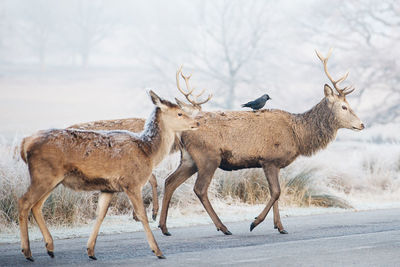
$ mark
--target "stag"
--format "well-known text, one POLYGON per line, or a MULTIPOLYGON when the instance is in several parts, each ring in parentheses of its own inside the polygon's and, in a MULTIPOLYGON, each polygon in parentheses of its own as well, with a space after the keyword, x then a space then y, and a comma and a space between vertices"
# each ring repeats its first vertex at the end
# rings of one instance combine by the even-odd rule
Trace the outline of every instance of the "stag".
MULTIPOLYGON (((190 84, 190 79, 192 75, 184 75, 182 71, 182 66, 176 71, 176 81, 177 89, 180 91, 190 104, 185 103, 176 98, 175 99, 176 102, 185 112, 194 116, 202 110, 202 105, 209 101, 213 97, 210 93, 207 98, 203 100, 197 100, 204 94, 205 90, 204 88, 199 94, 194 94, 194 88, 190 84), (179 81, 180 77, 185 80, 186 90, 182 89, 179 81)), ((145 119, 139 118, 130 118, 126 119, 108 120, 103 120, 77 124, 70 126, 69 128, 84 130, 125 130, 133 132, 140 132, 144 129, 145 123, 145 119)), ((152 210, 152 219, 156 220, 157 215, 159 208, 157 189, 157 180, 153 173, 149 180, 152 190, 153 209, 152 210)), ((172 154, 179 151, 180 144, 179 137, 177 136, 170 152, 172 154)), ((133 209, 133 217, 137 222, 138 220, 134 210, 133 209)))
POLYGON ((181 133, 182 151, 181 161, 178 168, 166 179, 159 226, 165 235, 170 235, 166 225, 169 204, 174 191, 177 187, 194 174, 198 173, 194 188, 196 194, 217 228, 227 235, 232 234, 218 217, 209 200, 207 191, 214 174, 217 168, 228 171, 249 168, 262 168, 269 184, 270 194, 270 199, 263 210, 250 225, 250 232, 263 221, 272 207, 274 212, 274 227, 278 229, 280 233, 287 233, 281 222, 278 206, 278 200, 281 192, 278 178, 280 170, 293 162, 299 155, 310 156, 324 148, 335 139, 338 129, 343 128, 355 130, 361 130, 365 127, 352 109, 346 99, 346 95, 352 92, 354 88, 339 88, 339 83, 347 79, 348 73, 338 80, 334 80, 327 70, 327 63, 331 53, 331 49, 326 59, 317 52, 318 58, 322 61, 325 72, 337 93, 328 85, 324 85, 324 98, 316 105, 307 112, 300 114, 294 114, 280 110, 263 110, 254 112, 244 111, 205 112, 200 119, 201 127, 195 132, 185 132, 181 133))
POLYGON ((142 222, 148 242, 152 250, 158 258, 165 258, 158 246, 150 229, 143 203, 141 190, 143 186, 150 178, 152 171, 170 151, 178 132, 197 129, 199 124, 196 120, 190 117, 177 105, 158 97, 154 92, 150 91, 152 101, 156 107, 153 113, 147 121, 144 131, 138 134, 127 131, 89 131, 73 129, 56 129, 41 131, 23 140, 21 146, 21 156, 28 166, 31 179, 31 183, 27 191, 19 200, 19 218, 22 252, 28 260, 33 261, 29 243, 27 218, 31 208, 34 216, 43 235, 47 251, 50 256, 54 257, 54 246, 52 237, 45 224, 42 214, 42 205, 54 188, 61 184, 74 190, 85 191, 100 191, 98 212, 99 212, 94 229, 89 239, 87 251, 90 258, 95 259, 94 249, 99 228, 106 214, 113 193, 122 191, 127 194, 137 214, 138 219, 142 222))

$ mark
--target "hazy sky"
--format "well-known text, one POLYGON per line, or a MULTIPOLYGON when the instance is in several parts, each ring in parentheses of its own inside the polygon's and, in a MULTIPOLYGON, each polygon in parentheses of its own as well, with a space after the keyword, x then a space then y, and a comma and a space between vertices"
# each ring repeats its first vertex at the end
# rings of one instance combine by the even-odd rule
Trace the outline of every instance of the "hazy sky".
POLYGON ((175 70, 184 63, 184 72, 193 74, 192 83, 199 90, 204 88, 215 97, 205 106, 205 110, 226 109, 229 103, 231 109, 240 109, 240 104, 267 93, 273 98, 268 107, 285 109, 292 112, 304 112, 323 98, 323 84, 329 82, 323 71, 321 62, 315 57, 314 48, 326 53, 330 47, 335 48, 328 67, 335 78, 350 70, 349 82, 358 89, 348 100, 359 115, 373 120, 376 110, 382 109, 382 103, 391 106, 399 104, 399 91, 396 86, 399 50, 392 49, 398 42, 399 27, 386 26, 367 15, 381 16, 391 22, 398 20, 400 11, 395 1, 354 1, 347 3, 336 1, 187 1, 180 0, 166 1, 19 1, 1 0, 0 5, 0 126, 0 133, 9 136, 28 133, 38 129, 64 126, 92 120, 147 116, 153 108, 145 90, 152 89, 170 100, 179 95, 175 85, 175 70), (381 11, 391 2, 395 3, 393 11, 381 11))

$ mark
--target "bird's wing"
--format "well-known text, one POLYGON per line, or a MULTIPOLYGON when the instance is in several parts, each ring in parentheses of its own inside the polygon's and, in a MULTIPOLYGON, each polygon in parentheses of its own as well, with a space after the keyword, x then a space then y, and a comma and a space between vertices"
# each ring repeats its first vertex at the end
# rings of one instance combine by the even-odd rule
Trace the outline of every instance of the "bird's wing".
POLYGON ((248 102, 242 105, 242 107, 248 107, 255 104, 255 101, 251 101, 249 102, 248 102))

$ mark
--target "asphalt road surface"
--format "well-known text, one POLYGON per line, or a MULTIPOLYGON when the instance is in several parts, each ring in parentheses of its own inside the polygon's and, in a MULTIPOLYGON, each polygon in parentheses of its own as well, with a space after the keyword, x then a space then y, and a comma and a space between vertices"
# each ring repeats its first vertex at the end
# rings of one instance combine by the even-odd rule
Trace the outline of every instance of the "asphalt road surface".
POLYGON ((169 229, 172 236, 164 236, 158 231, 153 231, 160 247, 167 259, 161 260, 152 255, 143 232, 128 233, 112 235, 102 235, 98 237, 96 252, 97 261, 90 260, 86 254, 86 243, 88 237, 59 240, 55 240, 55 258, 51 258, 47 255, 43 242, 31 242, 31 248, 35 262, 27 262, 21 253, 19 244, 0 244, 0 266, 7 266, 129 266, 262 266, 400 266, 400 209, 354 212, 308 216, 302 216, 283 218, 283 223, 289 234, 284 236, 273 229, 271 219, 267 219, 250 233, 249 228, 251 222, 226 223, 233 236, 226 236, 216 230, 214 225, 208 225, 169 229))

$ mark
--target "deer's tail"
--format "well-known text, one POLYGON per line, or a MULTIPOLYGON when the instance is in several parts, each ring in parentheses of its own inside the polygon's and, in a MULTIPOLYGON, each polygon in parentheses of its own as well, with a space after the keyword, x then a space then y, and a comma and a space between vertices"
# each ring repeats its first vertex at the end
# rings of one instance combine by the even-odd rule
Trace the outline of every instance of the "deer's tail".
POLYGON ((24 162, 27 163, 28 159, 28 153, 31 148, 32 145, 37 138, 37 136, 35 135, 27 137, 26 137, 22 140, 20 148, 20 155, 24 162))

